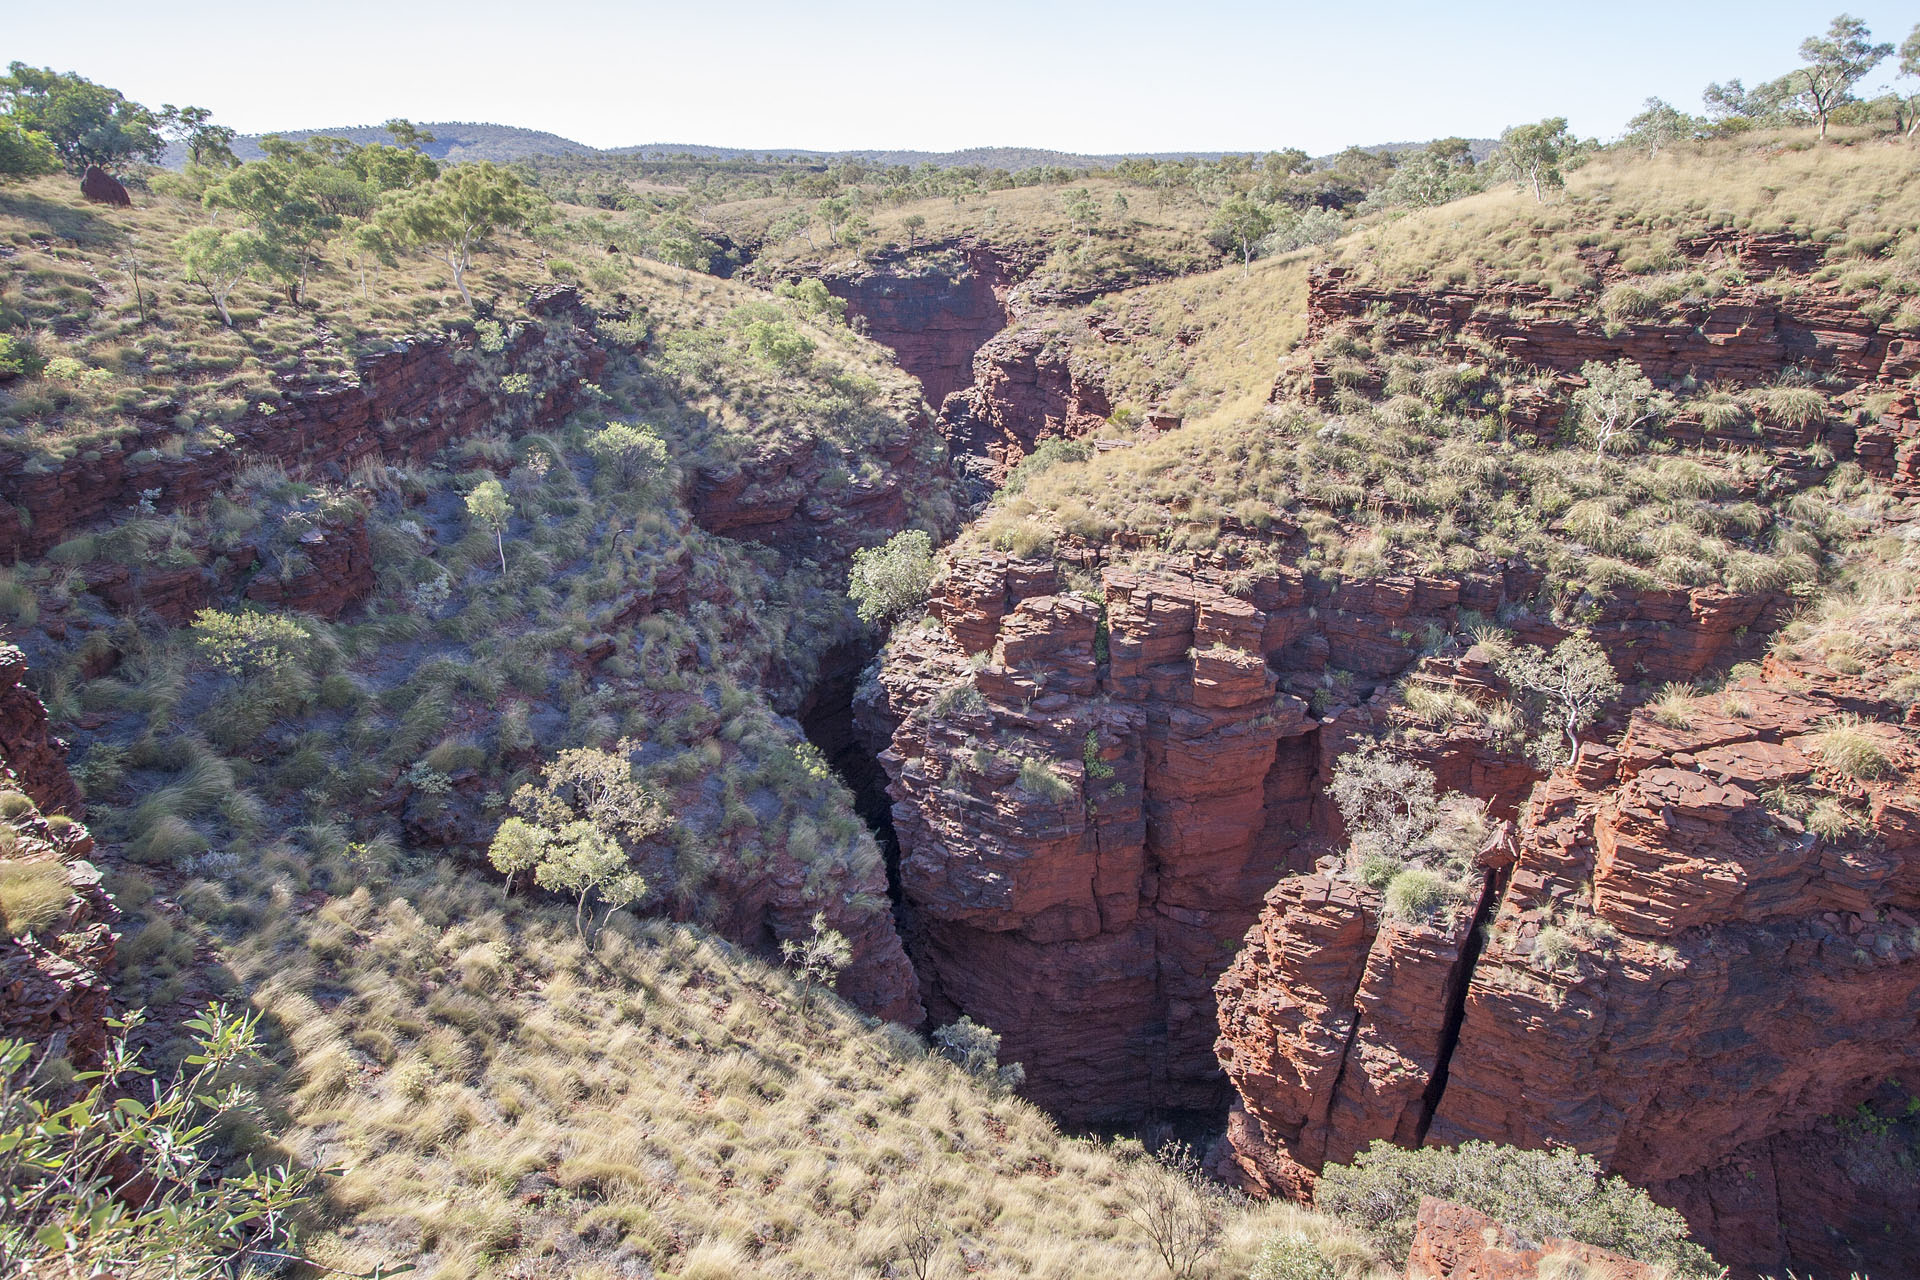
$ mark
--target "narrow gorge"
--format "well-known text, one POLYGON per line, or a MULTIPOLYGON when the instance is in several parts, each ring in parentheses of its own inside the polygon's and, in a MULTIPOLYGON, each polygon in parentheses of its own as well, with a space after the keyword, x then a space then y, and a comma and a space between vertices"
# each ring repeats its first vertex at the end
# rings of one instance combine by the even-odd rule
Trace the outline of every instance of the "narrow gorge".
MULTIPOLYGON (((1860 1264, 1823 1229, 1848 1202, 1849 1239, 1894 1216, 1907 1181, 1861 1200, 1832 1161, 1781 1155, 1882 1087, 1873 1064, 1900 1055, 1857 1018, 1824 1035, 1803 1020, 1876 1006, 1897 1038, 1916 997, 1912 801, 1902 788, 1873 790, 1872 854, 1852 855, 1754 818, 1762 790, 1803 781, 1819 766, 1807 738, 1840 711, 1899 716, 1900 706, 1779 693, 1816 677, 1774 668, 1691 712, 1683 734, 1634 712, 1618 749, 1590 745, 1576 773, 1547 776, 1514 745, 1470 718, 1435 726, 1401 689, 1487 707, 1511 695, 1486 651, 1454 638, 1494 618, 1520 643, 1552 647, 1575 627, 1525 560, 1493 561, 1471 572, 1341 579, 1286 568, 1298 531, 1281 519, 1259 533, 1282 567, 1238 570, 1216 562, 1136 567, 1126 547, 1086 545, 1030 560, 970 543, 955 552, 926 627, 896 635, 858 704, 857 729, 889 779, 902 920, 931 1024, 968 1014, 1003 1034, 1005 1055, 1026 1064, 1028 1096, 1076 1126, 1202 1121, 1233 1104, 1219 1169, 1259 1193, 1307 1197, 1322 1163, 1349 1161, 1370 1142, 1571 1142, 1684 1211, 1701 1239, 1741 1266, 1801 1257, 1835 1269, 1860 1264), (1484 890, 1440 923, 1413 926, 1384 918, 1378 894, 1334 875, 1342 824, 1325 791, 1336 758, 1381 733, 1500 821, 1480 856, 1484 890), (1604 925, 1544 960, 1536 940, 1585 910, 1604 925)), ((1920 347, 1817 290, 1788 302, 1733 297, 1677 321, 1602 327, 1555 316, 1545 297, 1389 294, 1353 287, 1337 269, 1314 277, 1309 306, 1315 340, 1389 313, 1392 345, 1436 344, 1459 358, 1490 348, 1550 378, 1623 357, 1662 377, 1735 388, 1766 385, 1798 366, 1830 370, 1823 392, 1842 405, 1878 396, 1885 409, 1855 431, 1759 422, 1726 444, 1780 457, 1766 485, 1807 484, 1803 451, 1817 444, 1896 485, 1909 485, 1917 442, 1909 382, 1920 347)), ((1795 604, 1783 590, 1628 589, 1579 603, 1579 620, 1641 697, 1757 657, 1795 604)), ((1043 363, 1008 334, 979 346, 973 387, 950 396, 941 420, 955 456, 980 447, 974 424, 992 423, 996 463, 1040 438, 1097 432, 1106 404, 1064 357, 1043 363)), ((1808 254, 1776 242, 1707 237, 1684 251, 1766 272, 1807 270, 1808 254)), ((1332 402, 1331 357, 1318 357, 1275 390, 1332 402)), ((875 328, 904 357, 921 350, 912 336, 875 328)), ((1674 438, 1697 442, 1714 428, 1679 418, 1674 438)), ((1913 1265, 1900 1234, 1876 1259, 1913 1265)), ((1552 431, 1522 398, 1513 421, 1552 431)))

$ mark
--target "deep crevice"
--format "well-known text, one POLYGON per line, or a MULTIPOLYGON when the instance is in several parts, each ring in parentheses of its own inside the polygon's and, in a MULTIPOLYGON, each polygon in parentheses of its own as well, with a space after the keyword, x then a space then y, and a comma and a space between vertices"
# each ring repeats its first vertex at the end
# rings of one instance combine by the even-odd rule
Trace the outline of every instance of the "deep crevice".
POLYGON ((853 703, 863 672, 878 652, 878 642, 867 637, 838 643, 823 656, 819 674, 795 713, 807 740, 820 750, 829 766, 852 794, 855 810, 873 834, 885 860, 888 889, 897 920, 903 900, 899 867, 899 848, 893 825, 885 771, 856 730, 853 703))
POLYGON ((1457 1047, 1464 1020, 1470 982, 1484 948, 1489 920, 1504 892, 1507 870, 1490 868, 1486 873, 1481 896, 1448 993, 1446 1017, 1433 1071, 1423 1095, 1421 1115, 1415 1131, 1415 1147, 1424 1144, 1448 1080, 1451 1059, 1457 1047))

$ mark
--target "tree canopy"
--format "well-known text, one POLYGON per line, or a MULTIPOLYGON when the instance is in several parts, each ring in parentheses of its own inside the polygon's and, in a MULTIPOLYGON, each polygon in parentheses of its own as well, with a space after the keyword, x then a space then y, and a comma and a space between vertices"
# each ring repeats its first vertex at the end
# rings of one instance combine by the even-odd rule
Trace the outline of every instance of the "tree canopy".
POLYGON ((1890 43, 1873 43, 1866 22, 1842 13, 1832 21, 1826 34, 1807 38, 1800 46, 1799 54, 1806 65, 1797 73, 1800 91, 1808 107, 1817 120, 1821 139, 1826 139, 1830 119, 1835 107, 1850 98, 1852 88, 1895 49, 1890 43))
POLYGON ((152 112, 115 90, 72 73, 61 73, 15 61, 0 82, 0 100, 16 128, 44 137, 66 170, 78 175, 92 164, 108 170, 130 159, 156 160, 165 145, 152 112))
POLYGON ((1530 189, 1536 201, 1544 202, 1546 193, 1565 187, 1564 165, 1576 153, 1578 146, 1565 118, 1554 117, 1531 124, 1508 127, 1501 136, 1501 146, 1494 159, 1498 172, 1524 189, 1530 189))
POLYGON ((379 212, 376 222, 397 246, 428 252, 448 263, 455 286, 467 306, 474 302, 465 280, 474 252, 494 234, 527 225, 540 211, 542 201, 513 172, 490 162, 483 161, 454 167, 430 183, 403 190, 379 212))

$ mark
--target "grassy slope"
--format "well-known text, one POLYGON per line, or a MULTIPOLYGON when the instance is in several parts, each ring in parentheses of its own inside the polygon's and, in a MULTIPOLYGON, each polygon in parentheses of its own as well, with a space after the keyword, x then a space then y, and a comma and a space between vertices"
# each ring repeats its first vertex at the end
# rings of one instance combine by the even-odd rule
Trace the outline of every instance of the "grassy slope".
POLYGON ((1629 150, 1605 151, 1569 175, 1566 192, 1544 205, 1510 186, 1376 225, 1344 241, 1335 259, 1361 268, 1363 278, 1471 284, 1492 280, 1547 285, 1561 296, 1576 297, 1593 289, 1594 275, 1580 250, 1610 249, 1631 272, 1652 274, 1675 263, 1675 238, 1723 226, 1756 233, 1790 233, 1830 245, 1824 277, 1850 289, 1877 290, 1920 322, 1910 301, 1920 289, 1920 179, 1913 149, 1898 141, 1851 136, 1839 130, 1830 145, 1816 145, 1809 130, 1680 146, 1653 157, 1629 150))
MULTIPOLYGON (((942 1275, 1150 1277, 1159 1268, 1139 1234, 1117 1217, 1116 1156, 1099 1143, 1063 1138, 1035 1108, 989 1091, 897 1027, 876 1026, 829 999, 807 1006, 787 976, 683 927, 618 920, 587 947, 564 912, 507 907, 478 879, 441 867, 306 907, 301 896, 261 902, 230 962, 262 983, 256 997, 289 1034, 296 1059, 285 1140, 304 1158, 351 1167, 336 1189, 337 1219, 314 1240, 315 1254, 342 1267, 416 1258, 424 1275, 627 1275, 638 1262, 683 1277, 868 1275, 901 1256, 901 1204, 923 1179, 936 1185, 950 1242, 942 1247, 942 1275)), ((1235 1215, 1229 1266, 1241 1275, 1257 1239, 1284 1224, 1329 1236, 1336 1250, 1364 1267, 1364 1251, 1327 1221, 1281 1208, 1235 1215)))
MULTIPOLYGON (((171 416, 188 442, 280 400, 287 389, 329 385, 352 373, 357 359, 411 334, 434 331, 469 318, 442 262, 411 255, 390 266, 353 259, 335 245, 322 256, 298 309, 265 282, 244 282, 230 304, 237 325, 229 331, 177 259, 177 240, 209 215, 163 177, 128 210, 89 205, 65 177, 0 188, 0 325, 30 340, 42 363, 67 356, 95 372, 81 378, 25 377, 0 390, 0 445, 51 458, 68 457, 102 439, 132 432, 132 417, 171 416), (143 323, 131 283, 136 262, 149 316, 143 323)), ((558 205, 551 222, 530 236, 508 234, 476 258, 468 286, 511 323, 533 289, 562 282, 577 284, 596 307, 637 315, 637 331, 695 331, 711 327, 740 305, 761 300, 758 291, 608 249, 607 215, 558 205)), ((830 359, 892 393, 901 382, 880 350, 837 328, 811 332, 830 359)))
POLYGON ((1230 553, 1261 564, 1272 552, 1233 536, 1233 528, 1299 528, 1298 540, 1272 534, 1309 567, 1348 573, 1466 568, 1517 552, 1549 566, 1558 578, 1595 587, 1666 582, 1769 586, 1813 580, 1821 554, 1849 539, 1886 504, 1846 465, 1762 533, 1754 486, 1768 464, 1757 456, 1661 448, 1594 461, 1590 450, 1511 436, 1490 419, 1464 413, 1475 400, 1502 399, 1535 380, 1484 352, 1462 369, 1432 353, 1394 351, 1383 327, 1335 335, 1320 350, 1350 367, 1383 369, 1384 393, 1350 395, 1343 420, 1331 429, 1323 412, 1266 403, 1282 363, 1304 336, 1305 271, 1315 261, 1347 262, 1375 281, 1457 283, 1515 280, 1547 283, 1599 311, 1606 303, 1580 250, 1610 249, 1628 269, 1655 278, 1672 271, 1675 238, 1722 225, 1813 234, 1833 245, 1817 278, 1869 293, 1884 316, 1901 316, 1920 280, 1915 264, 1920 194, 1911 148, 1882 141, 1810 149, 1799 137, 1697 147, 1656 157, 1606 152, 1572 174, 1567 195, 1543 206, 1507 187, 1413 214, 1379 215, 1327 248, 1151 285, 1099 300, 1063 324, 1084 359, 1103 369, 1119 411, 1112 436, 1133 446, 1038 470, 964 536, 1030 552, 1062 539, 1100 545, 1124 530, 1172 553, 1212 552, 1226 535, 1230 553), (1148 410, 1185 415, 1185 429, 1162 436, 1133 425, 1148 410))

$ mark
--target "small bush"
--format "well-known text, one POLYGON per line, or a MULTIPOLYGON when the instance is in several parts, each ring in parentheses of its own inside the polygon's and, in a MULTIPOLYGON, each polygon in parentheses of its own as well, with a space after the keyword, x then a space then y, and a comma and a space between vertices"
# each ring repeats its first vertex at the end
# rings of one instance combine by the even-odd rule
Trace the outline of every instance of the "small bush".
POLYGON ((1808 830, 1829 841, 1837 841, 1845 838, 1855 830, 1858 824, 1855 816, 1833 796, 1823 796, 1813 803, 1805 815, 1804 822, 1808 830))
POLYGON ((1058 803, 1073 798, 1075 791, 1073 785, 1054 771, 1048 762, 1035 758, 1022 758, 1018 784, 1028 791, 1042 798, 1058 803))
POLYGON ((1337 1272, 1312 1241, 1302 1234, 1295 1233, 1270 1239, 1262 1247, 1248 1275, 1248 1280, 1336 1280, 1337 1272))
POLYGON ((1578 956, 1580 949, 1571 933, 1557 926, 1543 927, 1535 940, 1536 957, 1546 968, 1556 970, 1569 966, 1578 956))
POLYGON ((1440 873, 1419 867, 1408 867, 1394 876, 1385 891, 1385 906, 1388 915, 1397 920, 1412 923, 1432 923, 1448 905, 1458 899, 1459 894, 1456 886, 1440 873))
POLYGON ((1684 683, 1670 682, 1663 686, 1652 705, 1652 716, 1658 723, 1669 728, 1684 729, 1692 725, 1692 701, 1698 695, 1693 685, 1684 683))
POLYGON ((1567 1148, 1531 1151, 1472 1141, 1457 1148, 1408 1150, 1378 1139, 1349 1165, 1328 1164, 1316 1189, 1316 1207, 1345 1219, 1370 1236, 1389 1258, 1406 1258, 1421 1197, 1427 1194, 1488 1213, 1527 1237, 1562 1236, 1670 1268, 1681 1277, 1716 1277, 1722 1274, 1706 1252, 1688 1240, 1680 1214, 1662 1207, 1618 1177, 1604 1177, 1595 1158, 1567 1148))
POLYGON ((1767 392, 1765 402, 1768 415, 1783 425, 1799 429, 1815 425, 1825 420, 1827 413, 1827 403, 1825 397, 1813 389, 1804 387, 1774 387, 1767 392))
POLYGON ((598 460, 609 467, 626 483, 658 473, 666 468, 668 457, 665 444, 653 426, 610 421, 606 426, 588 438, 586 450, 598 460))
POLYGON ((1877 737, 1867 730, 1868 722, 1852 712, 1825 720, 1821 733, 1815 735, 1813 746, 1821 758, 1829 767, 1854 780, 1867 781, 1883 778, 1892 772, 1892 765, 1877 737))
POLYGON ((0 923, 7 935, 17 937, 42 931, 60 918, 71 895, 65 870, 61 863, 50 861, 22 862, 0 861, 0 923))
POLYGON ((880 547, 856 551, 849 577, 848 592, 862 621, 875 625, 892 625, 924 607, 933 572, 933 548, 930 536, 921 530, 905 530, 896 534, 880 547))

